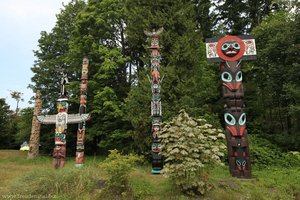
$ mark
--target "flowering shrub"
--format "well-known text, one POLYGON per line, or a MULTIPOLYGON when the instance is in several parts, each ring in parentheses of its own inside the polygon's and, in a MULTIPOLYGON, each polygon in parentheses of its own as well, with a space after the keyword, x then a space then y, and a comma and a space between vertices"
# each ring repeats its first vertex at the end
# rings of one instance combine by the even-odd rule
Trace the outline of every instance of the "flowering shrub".
POLYGON ((227 147, 224 145, 225 137, 223 130, 214 128, 203 118, 195 119, 191 118, 184 110, 181 110, 179 115, 170 122, 164 124, 160 134, 160 139, 162 151, 161 153, 165 158, 165 163, 163 171, 166 176, 170 177, 175 184, 180 188, 182 192, 191 195, 195 195, 204 194, 208 187, 207 182, 207 178, 204 177, 203 168, 206 164, 222 164, 220 157, 224 156, 224 151, 227 147))

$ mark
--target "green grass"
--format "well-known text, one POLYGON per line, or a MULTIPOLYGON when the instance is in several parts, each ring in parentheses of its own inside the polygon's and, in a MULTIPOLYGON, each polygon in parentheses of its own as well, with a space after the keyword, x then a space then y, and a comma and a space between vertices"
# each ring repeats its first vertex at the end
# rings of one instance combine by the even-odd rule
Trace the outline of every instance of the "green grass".
MULTIPOLYGON (((68 158, 64 169, 54 170, 52 166, 52 158, 43 156, 33 160, 26 160, 27 153, 18 151, 6 151, 0 151, 0 199, 4 199, 8 195, 12 194, 25 195, 37 195, 33 198, 37 199, 38 195, 52 195, 59 199, 98 199, 102 190, 97 185, 97 181, 106 179, 106 175, 98 165, 105 158, 101 157, 87 157, 84 167, 79 169, 74 167, 74 158, 68 158)), ((239 200, 243 199, 258 200, 291 200, 300 199, 300 168, 291 168, 287 169, 278 167, 272 167, 261 169, 253 168, 253 179, 247 180, 243 180, 231 177, 229 174, 227 166, 208 167, 209 179, 212 189, 204 195, 201 199, 222 200, 239 200)), ((155 175, 151 174, 151 167, 147 165, 136 167, 130 176, 130 184, 134 198, 144 200, 183 200, 194 199, 182 195, 167 178, 162 175, 155 175)))

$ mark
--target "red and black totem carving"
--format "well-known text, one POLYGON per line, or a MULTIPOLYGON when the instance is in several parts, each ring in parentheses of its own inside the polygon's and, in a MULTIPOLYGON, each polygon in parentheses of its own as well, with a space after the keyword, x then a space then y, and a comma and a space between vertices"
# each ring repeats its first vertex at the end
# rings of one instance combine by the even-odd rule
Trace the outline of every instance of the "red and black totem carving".
POLYGON ((54 115, 45 115, 37 116, 38 121, 43 124, 54 124, 56 125, 55 132, 55 147, 53 150, 53 165, 56 169, 59 168, 63 168, 65 163, 66 153, 66 142, 67 124, 71 124, 82 123, 89 119, 89 114, 68 114, 68 105, 69 107, 68 101, 69 101, 65 86, 68 84, 68 80, 67 75, 63 74, 60 85, 61 86, 61 90, 60 95, 57 101, 57 104, 58 114, 54 115))
POLYGON ((220 39, 206 39, 206 50, 208 61, 213 62, 220 62, 220 67, 222 86, 222 93, 224 101, 224 109, 225 131, 227 143, 229 166, 231 175, 235 177, 244 178, 251 178, 251 168, 248 139, 247 141, 246 117, 244 99, 244 91, 242 82, 243 78, 241 60, 252 60, 256 59, 256 53, 255 40, 249 36, 226 36, 220 39))
MULTIPOLYGON (((80 93, 80 101, 79 114, 85 114, 86 112, 86 106, 87 90, 88 70, 89 60, 85 57, 83 60, 82 69, 80 93)), ((84 121, 78 124, 77 136, 76 151, 75 166, 80 167, 84 164, 84 146, 85 132, 86 122, 84 121)))
POLYGON ((152 129, 151 127, 152 141, 151 153, 152 155, 152 174, 160 174, 163 167, 163 158, 161 154, 159 154, 161 150, 160 146, 159 137, 158 133, 159 133, 161 126, 162 119, 161 100, 160 90, 161 86, 161 80, 159 70, 161 57, 159 52, 160 48, 159 43, 159 34, 164 30, 161 28, 156 31, 154 30, 151 32, 145 31, 145 33, 151 40, 151 45, 149 48, 151 52, 150 56, 151 58, 151 79, 150 79, 152 95, 151 106, 151 115, 152 129))

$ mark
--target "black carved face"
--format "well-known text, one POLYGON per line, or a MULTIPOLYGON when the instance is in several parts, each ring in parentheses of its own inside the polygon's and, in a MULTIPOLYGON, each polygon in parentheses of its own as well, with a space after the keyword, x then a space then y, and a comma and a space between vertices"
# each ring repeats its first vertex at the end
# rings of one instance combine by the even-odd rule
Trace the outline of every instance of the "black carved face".
POLYGON ((240 50, 240 48, 241 48, 239 43, 235 41, 226 41, 223 45, 222 43, 222 48, 221 46, 222 51, 224 54, 225 55, 229 57, 232 57, 238 54, 240 50))

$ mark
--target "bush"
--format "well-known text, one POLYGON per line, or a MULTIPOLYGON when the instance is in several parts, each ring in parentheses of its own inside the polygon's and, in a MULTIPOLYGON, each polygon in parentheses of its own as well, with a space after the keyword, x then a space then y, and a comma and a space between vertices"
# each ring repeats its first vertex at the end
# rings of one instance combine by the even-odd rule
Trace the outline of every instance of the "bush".
POLYGON ((105 170, 107 172, 108 178, 106 186, 104 190, 101 194, 101 197, 106 197, 106 199, 109 197, 113 199, 126 198, 124 199, 130 198, 128 197, 132 195, 131 187, 130 189, 128 178, 130 173, 133 169, 134 165, 136 162, 141 160, 141 158, 137 156, 132 154, 126 155, 122 155, 116 150, 110 150, 110 153, 108 157, 104 162, 99 165, 101 169, 105 170))
POLYGON ((202 118, 198 119, 192 119, 183 109, 179 115, 170 122, 163 124, 160 136, 162 152, 161 154, 165 156, 165 163, 163 171, 179 188, 184 193, 190 195, 195 195, 204 194, 207 189, 209 188, 207 182, 207 177, 203 172, 204 165, 214 163, 221 164, 220 157, 224 156, 224 151, 226 147, 224 143, 225 136, 222 130, 213 128, 211 124, 208 124, 206 120, 202 118))
POLYGON ((251 163, 252 161, 253 165, 258 167, 259 168, 263 168, 272 166, 285 167, 300 167, 300 161, 299 152, 285 152, 277 146, 269 141, 269 140, 263 138, 257 135, 249 135, 250 149, 251 163))

